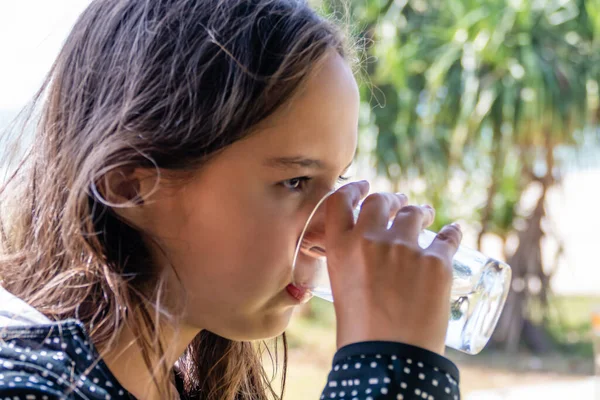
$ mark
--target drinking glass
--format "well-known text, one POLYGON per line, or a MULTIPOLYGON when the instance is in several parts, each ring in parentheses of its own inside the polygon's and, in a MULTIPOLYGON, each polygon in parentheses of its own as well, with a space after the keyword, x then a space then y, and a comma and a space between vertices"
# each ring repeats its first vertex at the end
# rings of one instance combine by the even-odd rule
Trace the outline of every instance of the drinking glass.
MULTIPOLYGON (((452 261, 453 279, 450 301, 450 318, 445 343, 449 347, 473 355, 479 353, 487 343, 498 321, 509 291, 511 279, 511 268, 506 263, 490 258, 475 250, 460 246, 452 261)), ((319 201, 307 220, 295 251, 293 262, 293 282, 296 287, 307 290, 316 296, 329 301, 334 301, 327 269, 326 249, 308 244, 304 239, 313 218, 331 192, 319 201)), ((425 248, 429 246, 437 235, 433 232, 424 229, 418 239, 420 247, 425 248)), ((357 220, 360 210, 360 204, 354 211, 354 219, 357 220)), ((426 319, 428 315, 422 315, 426 319)))

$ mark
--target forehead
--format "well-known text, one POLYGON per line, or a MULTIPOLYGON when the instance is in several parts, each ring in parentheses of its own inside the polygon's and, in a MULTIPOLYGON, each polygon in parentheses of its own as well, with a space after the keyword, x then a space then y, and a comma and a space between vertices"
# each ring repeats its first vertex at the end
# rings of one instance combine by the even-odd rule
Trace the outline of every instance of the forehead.
POLYGON ((314 72, 294 98, 262 123, 257 132, 238 144, 252 150, 254 157, 291 157, 302 156, 322 160, 333 167, 346 166, 353 156, 356 148, 358 120, 359 97, 357 85, 349 66, 337 53, 330 53, 319 69, 314 72))

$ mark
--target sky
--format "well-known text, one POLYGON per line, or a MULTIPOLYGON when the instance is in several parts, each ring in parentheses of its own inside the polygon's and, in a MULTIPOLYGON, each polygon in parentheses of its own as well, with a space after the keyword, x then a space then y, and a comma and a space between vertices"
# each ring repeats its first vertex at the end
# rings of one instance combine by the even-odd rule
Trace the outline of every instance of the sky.
POLYGON ((50 68, 63 42, 78 16, 90 2, 89 0, 0 0, 0 109, 19 109, 29 100, 39 87, 45 75, 50 68))

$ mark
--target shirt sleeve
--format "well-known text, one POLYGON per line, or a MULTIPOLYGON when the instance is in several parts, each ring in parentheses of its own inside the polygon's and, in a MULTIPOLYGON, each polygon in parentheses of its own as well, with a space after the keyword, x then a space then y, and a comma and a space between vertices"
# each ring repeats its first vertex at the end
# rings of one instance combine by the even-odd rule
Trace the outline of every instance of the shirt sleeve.
POLYGON ((406 399, 447 400, 460 400, 458 368, 448 359, 430 351, 418 347, 396 342, 372 341, 352 344, 342 347, 334 356, 332 369, 320 399, 375 400, 402 400, 406 399))

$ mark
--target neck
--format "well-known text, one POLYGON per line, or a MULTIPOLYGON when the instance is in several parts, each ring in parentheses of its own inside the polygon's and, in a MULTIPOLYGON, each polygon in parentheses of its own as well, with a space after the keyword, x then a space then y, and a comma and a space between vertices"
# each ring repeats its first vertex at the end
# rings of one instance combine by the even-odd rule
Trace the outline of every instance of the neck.
MULTIPOLYGON (((152 372, 147 367, 142 354, 142 350, 131 329, 126 325, 119 334, 115 345, 105 351, 101 351, 103 359, 110 370, 122 386, 139 400, 164 400, 155 381, 152 376, 152 372)), ((173 394, 177 392, 172 381, 172 367, 182 354, 200 330, 187 327, 182 327, 178 332, 171 329, 163 329, 162 342, 169 345, 164 350, 165 363, 169 368, 169 380, 173 394)), ((165 382, 162 371, 156 370, 156 382, 165 382)), ((153 361, 157 358, 151 355, 150 359, 153 361)))

